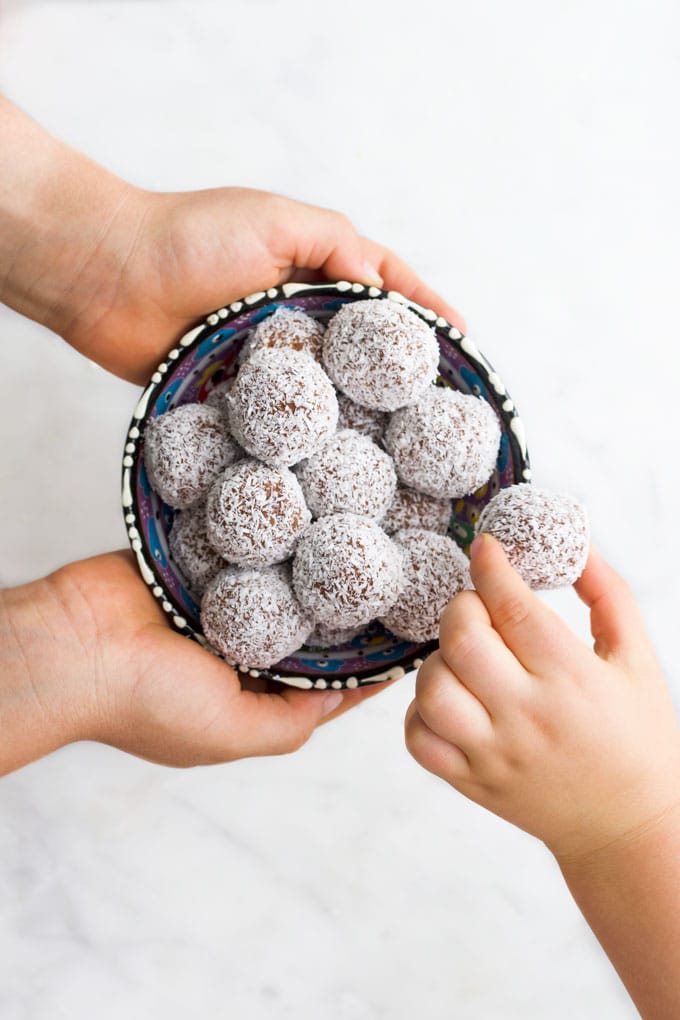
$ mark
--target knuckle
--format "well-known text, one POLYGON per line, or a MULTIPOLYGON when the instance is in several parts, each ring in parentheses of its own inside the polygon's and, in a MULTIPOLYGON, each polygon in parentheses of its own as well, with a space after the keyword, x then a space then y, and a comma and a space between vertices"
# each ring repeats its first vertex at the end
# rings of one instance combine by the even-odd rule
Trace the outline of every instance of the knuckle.
POLYGON ((416 703, 418 711, 423 713, 427 717, 436 713, 441 704, 443 687, 453 676, 444 662, 440 652, 434 652, 425 662, 418 672, 416 682, 416 703))
POLYGON ((498 603, 493 614, 495 625, 502 629, 506 628, 513 629, 521 626, 527 619, 529 615, 529 607, 525 600, 515 594, 502 597, 498 603))
POLYGON ((445 661, 455 672, 462 667, 479 648, 482 638, 477 628, 467 625, 466 626, 453 628, 450 635, 442 635, 441 647, 445 661))
POLYGON ((282 755, 290 754, 299 751, 309 740, 313 731, 313 727, 305 730, 292 733, 282 744, 278 753, 282 755))
POLYGON ((419 713, 416 709, 415 711, 411 712, 405 723, 405 741, 407 749, 414 758, 419 758, 426 743, 427 730, 419 713))
POLYGON ((338 210, 332 209, 328 211, 333 220, 334 224, 339 231, 348 234, 352 234, 356 233, 354 225, 349 217, 344 213, 338 210))

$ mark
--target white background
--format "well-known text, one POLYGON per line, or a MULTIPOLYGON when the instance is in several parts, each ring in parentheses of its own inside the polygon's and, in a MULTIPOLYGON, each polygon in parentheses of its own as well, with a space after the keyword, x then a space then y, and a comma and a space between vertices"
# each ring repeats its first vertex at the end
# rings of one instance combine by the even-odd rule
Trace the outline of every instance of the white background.
MULTIPOLYGON (((466 316, 469 332, 502 375, 524 418, 537 483, 572 491, 588 503, 596 541, 636 589, 675 695, 680 691, 675 644, 680 604, 677 458, 678 346, 678 129, 680 8, 672 0, 601 2, 354 2, 235 0, 228 2, 0 0, 0 88, 54 132, 140 186, 181 190, 238 182, 342 209, 366 232, 397 249, 466 316)), ((97 745, 73 745, 0 783, 0 1016, 5 1020, 222 1017, 310 1020, 450 1020, 625 1020, 636 1015, 541 844, 472 805, 415 765, 402 746, 401 722, 414 685, 411 677, 319 733, 298 755, 184 772, 167 771, 97 745)), ((0 583, 19 583, 72 559, 125 544, 118 504, 119 460, 136 390, 89 364, 37 325, 1 309, 0 583)), ((571 592, 550 598, 583 635, 588 623, 571 592)))

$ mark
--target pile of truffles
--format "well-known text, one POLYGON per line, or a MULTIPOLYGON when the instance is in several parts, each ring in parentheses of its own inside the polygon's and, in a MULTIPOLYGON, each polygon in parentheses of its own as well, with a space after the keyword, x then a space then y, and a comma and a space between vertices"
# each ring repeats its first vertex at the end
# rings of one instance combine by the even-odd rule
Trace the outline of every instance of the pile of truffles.
MULTIPOLYGON (((440 350, 434 330, 406 306, 386 298, 345 303, 324 326, 300 309, 282 307, 259 323, 243 346, 238 376, 214 390, 204 404, 186 404, 149 421, 144 434, 144 461, 150 483, 161 498, 177 511, 169 538, 170 553, 193 594, 201 600, 201 623, 206 639, 231 662, 255 669, 269 668, 304 645, 321 648, 344 643, 377 619, 398 638, 421 643, 435 639, 442 610, 457 591, 471 587, 468 559, 447 533, 452 511, 451 500, 471 494, 489 479, 497 461, 501 432, 496 412, 484 399, 436 386, 440 350)), ((479 523, 517 551, 516 564, 530 545, 528 577, 538 585, 572 582, 566 575, 582 567, 588 532, 576 510, 547 493, 538 511, 530 501, 540 492, 527 485, 503 490, 486 509, 479 523), (548 537, 549 561, 540 553, 553 517, 568 533, 561 546, 548 537), (522 512, 540 520, 541 531, 533 545, 519 522, 522 512), (515 505, 497 501, 513 489, 523 490, 515 505)))

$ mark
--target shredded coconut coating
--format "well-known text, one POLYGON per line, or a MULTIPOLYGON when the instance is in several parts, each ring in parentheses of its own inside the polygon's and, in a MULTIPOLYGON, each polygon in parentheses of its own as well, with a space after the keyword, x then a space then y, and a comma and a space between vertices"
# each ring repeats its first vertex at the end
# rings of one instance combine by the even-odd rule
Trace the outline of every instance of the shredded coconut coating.
POLYGON ((482 398, 465 394, 447 387, 431 387, 416 404, 398 411, 392 416, 385 435, 385 446, 392 456, 400 479, 406 485, 437 498, 459 498, 474 492, 488 480, 496 465, 501 435, 499 421, 492 407, 482 398))
POLYGON ((312 515, 317 518, 329 514, 346 511, 378 519, 384 516, 396 489, 397 479, 392 459, 369 438, 348 428, 333 435, 314 456, 298 464, 295 472, 312 515))
POLYGON ((294 474, 286 468, 275 468, 249 459, 232 466, 213 484, 208 496, 206 511, 207 537, 212 547, 231 563, 239 565, 269 565, 283 561, 291 556, 298 540, 311 521, 311 515, 306 505, 302 491, 294 474))
POLYGON ((283 571, 274 568, 242 569, 230 567, 222 571, 210 584, 203 597, 201 607, 201 621, 203 632, 208 641, 231 662, 250 668, 267 669, 295 651, 304 644, 312 628, 311 621, 305 616, 283 571))
POLYGON ((387 413, 373 409, 367 408, 355 403, 345 394, 339 393, 338 398, 339 415, 338 428, 349 428, 367 436, 378 444, 382 440, 389 417, 387 413))
POLYGON ((165 503, 174 508, 183 509, 204 499, 213 481, 227 466, 232 464, 242 456, 242 452, 227 432, 225 422, 219 411, 202 403, 194 403, 181 406, 147 422, 144 437, 144 461, 150 484, 165 503))
POLYGON ((407 528, 420 528, 440 534, 447 534, 452 514, 452 504, 450 499, 438 499, 414 489, 399 485, 384 518, 380 523, 383 529, 390 535, 407 528))
POLYGON ((452 539, 421 528, 400 530, 393 538, 403 555, 405 584, 399 598, 389 611, 380 617, 382 624, 398 637, 421 643, 437 639, 440 618, 448 602, 461 590, 472 587, 468 559, 452 539))
POLYGON ((293 586, 301 605, 315 623, 335 628, 361 627, 390 607, 398 597, 403 583, 401 553, 393 542, 372 519, 348 512, 324 517, 311 525, 299 541, 293 563, 293 586))
POLYGON ((227 413, 225 398, 230 391, 235 381, 234 376, 216 385, 207 395, 203 402, 204 406, 216 407, 226 419, 227 413))
POLYGON ((240 354, 241 365, 256 351, 264 348, 287 349, 306 354, 320 362, 323 337, 325 330, 323 324, 298 308, 281 306, 271 315, 260 321, 256 327, 247 338, 240 354))
POLYGON ((194 595, 200 597, 208 584, 226 565, 224 560, 212 547, 207 540, 205 512, 205 505, 201 503, 177 514, 174 519, 168 540, 171 556, 186 580, 189 588, 194 595))
POLYGON ((349 642, 363 631, 364 627, 357 627, 340 629, 336 629, 317 624, 312 632, 308 637, 305 643, 309 648, 326 648, 337 647, 345 644, 349 642))
POLYGON ((554 589, 571 585, 581 576, 587 560, 590 538, 590 527, 587 513, 583 505, 570 495, 543 490, 527 483, 521 483, 500 490, 484 508, 477 523, 477 534, 489 533, 501 543, 509 561, 533 590, 554 589))
POLYGON ((226 398, 230 427, 235 440, 253 456, 271 465, 288 467, 315 453, 336 429, 338 414, 337 400, 333 386, 319 364, 307 355, 288 349, 263 349, 253 354, 241 368, 234 385, 226 398))
POLYGON ((337 387, 359 405, 383 411, 392 411, 416 402, 438 375, 439 347, 435 331, 410 309, 388 299, 370 299, 343 304, 329 323, 324 340, 322 358, 325 369, 337 387))

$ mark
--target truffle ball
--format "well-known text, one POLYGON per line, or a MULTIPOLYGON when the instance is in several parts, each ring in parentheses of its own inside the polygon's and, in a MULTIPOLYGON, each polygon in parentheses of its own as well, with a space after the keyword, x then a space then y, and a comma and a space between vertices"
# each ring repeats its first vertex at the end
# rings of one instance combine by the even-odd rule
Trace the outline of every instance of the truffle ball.
POLYGON ((358 627, 339 629, 332 628, 317 624, 314 628, 313 632, 309 635, 306 641, 306 645, 312 648, 328 648, 340 646, 349 642, 363 631, 363 627, 358 627))
POLYGON ((265 567, 257 569, 225 568, 211 583, 204 594, 201 605, 201 621, 203 632, 208 641, 230 661, 249 668, 261 669, 270 667, 302 646, 313 626, 301 609, 290 585, 282 571, 265 567))
POLYGON ((399 598, 389 611, 380 617, 382 624, 398 637, 419 643, 433 640, 437 637, 440 618, 448 602, 460 591, 471 586, 468 559, 455 542, 446 536, 419 528, 401 530, 394 537, 394 542, 403 553, 404 587, 399 598))
POLYGON ((403 305, 387 299, 370 299, 343 304, 329 323, 323 345, 322 361, 332 381, 355 402, 366 407, 384 411, 392 411, 415 402, 437 377, 439 360, 439 346, 434 330, 412 311, 403 305))
POLYGON ((315 453, 336 429, 338 413, 337 400, 333 386, 319 364, 307 355, 288 349, 279 350, 266 348, 254 353, 241 368, 226 401, 232 434, 239 444, 253 456, 273 466, 289 466, 315 453))
POLYGON ((451 500, 435 498, 417 490, 399 485, 385 516, 380 523, 383 529, 390 535, 405 528, 420 528, 440 534, 446 534, 452 514, 451 500))
POLYGON ((226 417, 227 411, 225 401, 225 396, 230 392, 236 377, 231 377, 228 379, 224 380, 215 386, 206 396, 203 402, 204 406, 213 407, 217 409, 226 417))
POLYGON ((387 413, 364 407, 355 403, 347 396, 341 393, 338 397, 339 416, 338 421, 338 428, 350 428, 368 437, 377 443, 382 440, 389 417, 387 413))
POLYGON ((509 561, 531 588, 538 590, 569 586, 579 578, 585 566, 588 554, 590 535, 589 521, 585 508, 571 496, 544 490, 527 483, 521 483, 501 489, 484 508, 477 523, 477 534, 489 533, 501 543, 509 561))
POLYGON ((322 324, 299 308, 280 306, 274 313, 261 320, 245 342, 240 357, 242 363, 256 351, 265 348, 288 349, 309 355, 320 362, 322 343, 325 330, 322 324))
POLYGON ((498 455, 501 433, 499 422, 491 406, 484 399, 447 388, 431 387, 416 404, 398 411, 392 416, 385 435, 385 446, 392 456, 400 479, 406 485, 438 498, 459 498, 474 492, 488 480, 494 469, 498 455))
POLYGON ((335 629, 362 626, 391 607, 398 597, 403 583, 401 555, 395 544, 372 519, 349 513, 340 513, 324 517, 311 525, 299 541, 293 563, 293 585, 300 604, 315 622, 335 629))
POLYGON ((215 550, 231 563, 242 565, 268 565, 283 561, 291 555, 297 541, 311 521, 311 515, 305 503, 303 494, 295 475, 287 469, 276 468, 251 460, 245 460, 227 469, 214 483, 209 492, 206 509, 207 538, 215 550))
POLYGON ((175 508, 186 508, 203 499, 215 478, 229 465, 238 460, 242 453, 227 432, 224 419, 218 410, 201 403, 193 403, 181 406, 149 421, 144 432, 144 462, 151 485, 165 503, 175 508))
POLYGON ((397 478, 391 458, 367 437, 348 428, 333 435, 314 456, 298 464, 295 472, 300 484, 307 504, 314 517, 345 511, 379 519, 383 517, 392 500, 396 488, 397 478))
POLYGON ((187 582, 192 593, 200 597, 208 584, 226 565, 224 560, 208 542, 206 531, 205 505, 201 503, 175 515, 168 541, 169 548, 171 555, 187 582))

